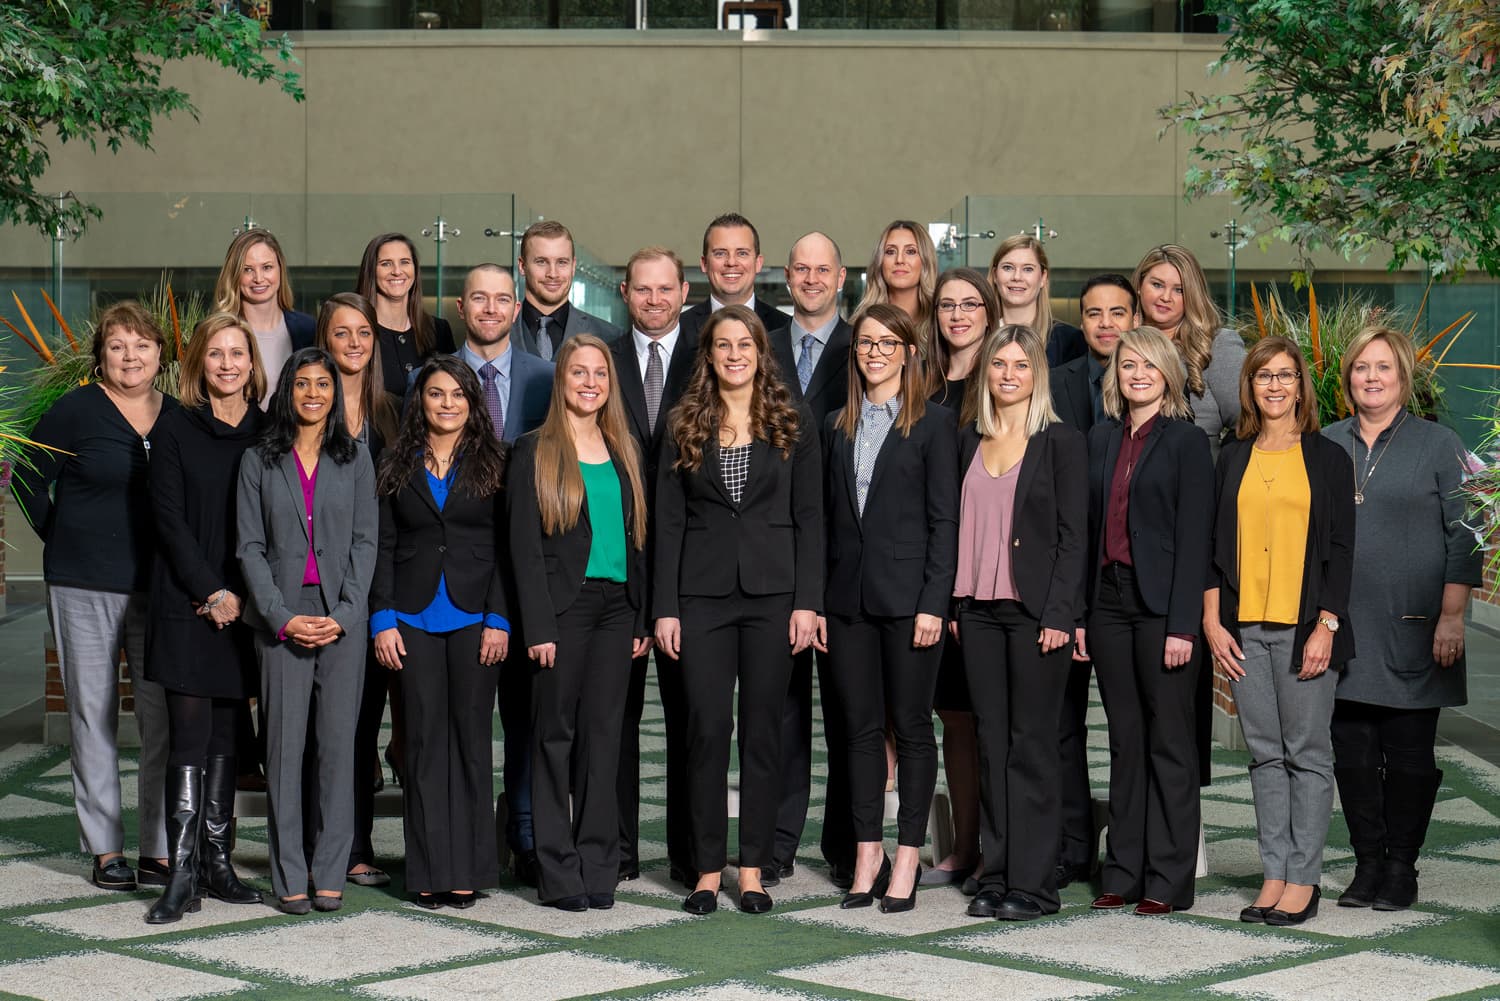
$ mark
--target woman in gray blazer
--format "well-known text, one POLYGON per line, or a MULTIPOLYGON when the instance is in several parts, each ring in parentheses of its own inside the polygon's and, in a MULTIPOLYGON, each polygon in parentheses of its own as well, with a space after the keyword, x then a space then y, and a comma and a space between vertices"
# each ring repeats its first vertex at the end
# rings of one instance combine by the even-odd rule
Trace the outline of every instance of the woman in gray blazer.
POLYGON ((269 410, 267 430, 256 450, 247 452, 240 467, 237 553, 249 593, 248 619, 256 630, 256 647, 261 667, 261 698, 266 710, 270 856, 273 888, 284 911, 295 914, 339 909, 353 832, 353 739, 363 682, 369 589, 374 570, 378 524, 373 471, 367 450, 347 433, 338 371, 329 355, 316 347, 296 351, 283 367, 269 410), (306 842, 312 844, 311 869, 315 900, 308 900, 302 795, 303 757, 310 712, 316 710, 318 811, 320 830, 306 842))

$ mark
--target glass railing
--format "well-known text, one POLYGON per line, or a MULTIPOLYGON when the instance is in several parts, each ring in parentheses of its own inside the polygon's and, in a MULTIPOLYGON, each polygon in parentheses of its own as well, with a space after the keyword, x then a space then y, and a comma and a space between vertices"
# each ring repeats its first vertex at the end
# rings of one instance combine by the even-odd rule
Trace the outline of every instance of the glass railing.
POLYGON ((1202 0, 981 0, 671 0, 338 0, 323 4, 276 0, 264 22, 273 31, 433 29, 649 29, 653 30, 779 28, 801 31, 1038 31, 1217 32, 1217 18, 1202 15, 1202 0))

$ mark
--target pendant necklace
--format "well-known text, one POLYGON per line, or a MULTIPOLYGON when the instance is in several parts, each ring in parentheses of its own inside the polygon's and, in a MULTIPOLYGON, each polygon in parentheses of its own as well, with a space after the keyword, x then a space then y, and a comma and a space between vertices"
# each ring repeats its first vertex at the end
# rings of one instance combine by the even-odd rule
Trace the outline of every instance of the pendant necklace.
MULTIPOLYGON (((1404 411, 1401 418, 1395 425, 1378 455, 1374 455, 1372 450, 1367 448, 1367 467, 1363 480, 1359 478, 1356 459, 1354 474, 1355 479, 1354 488, 1354 503, 1361 506, 1364 502, 1364 491, 1379 462, 1383 458, 1400 427, 1404 424, 1407 415, 1404 411)), ((1360 440, 1359 435, 1358 418, 1354 426, 1351 430, 1351 434, 1356 444, 1355 451, 1360 440)))

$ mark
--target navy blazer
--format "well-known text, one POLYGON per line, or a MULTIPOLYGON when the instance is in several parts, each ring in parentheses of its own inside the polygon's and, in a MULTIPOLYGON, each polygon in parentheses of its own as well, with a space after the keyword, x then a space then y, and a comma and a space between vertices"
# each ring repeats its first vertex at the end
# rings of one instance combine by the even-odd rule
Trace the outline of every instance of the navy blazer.
MULTIPOLYGON (((1147 436, 1129 481, 1127 524, 1132 565, 1143 602, 1152 615, 1165 616, 1167 633, 1197 636, 1201 630, 1203 596, 1201 582, 1208 567, 1213 526, 1213 463, 1206 434, 1190 421, 1158 416, 1147 436)), ((1105 527, 1111 490, 1124 433, 1122 421, 1111 419, 1092 428, 1088 436, 1090 557, 1087 597, 1092 609, 1104 559, 1105 527)))
MULTIPOLYGON (((1083 615, 1087 552, 1087 453, 1083 435, 1065 424, 1053 423, 1029 438, 1023 458, 1015 496, 1011 543, 1012 574, 1022 607, 1045 628, 1059 629, 1072 635, 1083 615)), ((976 424, 970 423, 960 431, 958 479, 960 485, 979 449, 981 438, 976 424)))
MULTIPOLYGON (((549 411, 555 365, 523 350, 513 336, 510 342, 510 385, 504 413, 504 442, 512 443, 521 436, 540 427, 549 411)), ((415 370, 408 375, 406 397, 408 403, 419 371, 415 370)), ((462 351, 454 355, 463 362, 462 351)), ((481 399, 477 405, 484 406, 481 399)))
MULTIPOLYGON (((535 488, 537 435, 529 434, 518 440, 510 456, 506 492, 511 559, 518 579, 529 585, 518 589, 517 601, 522 631, 528 647, 558 641, 557 617, 573 605, 584 583, 592 542, 592 526, 586 497, 574 528, 545 536, 535 488)), ((646 565, 644 549, 636 549, 631 538, 636 517, 645 517, 645 511, 636 512, 629 480, 620 457, 612 453, 610 457, 620 484, 622 514, 627 546, 627 601, 636 612, 634 636, 649 636, 645 612, 646 565)))
POLYGON ((820 443, 809 413, 801 409, 798 437, 788 457, 761 439, 751 441, 748 474, 739 503, 732 500, 722 481, 716 428, 703 451, 703 461, 696 471, 673 469, 679 454, 675 438, 669 432, 661 453, 656 500, 652 609, 655 617, 678 617, 680 595, 727 597, 737 588, 750 595, 792 594, 794 609, 822 610, 825 557, 820 443))
MULTIPOLYGON (((1338 444, 1316 431, 1301 434, 1301 450, 1310 489, 1309 523, 1292 665, 1300 668, 1305 643, 1316 626, 1320 610, 1326 609, 1338 617, 1341 627, 1334 635, 1329 667, 1338 669, 1355 655, 1355 644, 1348 618, 1349 597, 1352 582, 1355 515, 1352 459, 1338 444)), ((1238 512, 1238 494, 1252 454, 1254 439, 1233 439, 1223 445, 1217 462, 1215 489, 1217 500, 1212 563, 1208 571, 1206 589, 1220 589, 1220 622, 1239 643, 1238 512)))
POLYGON ((316 330, 316 321, 314 317, 306 313, 294 310, 283 310, 283 315, 293 352, 308 347, 314 346, 316 330))
POLYGON ((921 613, 947 618, 951 606, 957 556, 958 499, 956 414, 945 407, 930 403, 904 438, 899 428, 891 427, 877 455, 862 515, 858 508, 854 443, 837 424, 843 410, 830 414, 824 428, 825 505, 828 525, 826 611, 850 618, 861 614, 904 618, 921 613))

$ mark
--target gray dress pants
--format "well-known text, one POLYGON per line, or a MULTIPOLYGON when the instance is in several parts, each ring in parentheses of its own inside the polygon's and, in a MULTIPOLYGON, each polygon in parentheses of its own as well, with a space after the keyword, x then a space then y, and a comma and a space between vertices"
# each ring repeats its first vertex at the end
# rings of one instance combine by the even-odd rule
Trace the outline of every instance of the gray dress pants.
POLYGON ((134 708, 141 740, 138 776, 139 855, 155 858, 166 857, 164 799, 168 736, 166 696, 161 686, 143 677, 147 596, 61 586, 48 586, 48 608, 70 720, 72 776, 80 831, 80 849, 96 856, 124 851, 124 838, 118 756, 119 654, 124 649, 133 689, 134 708))

